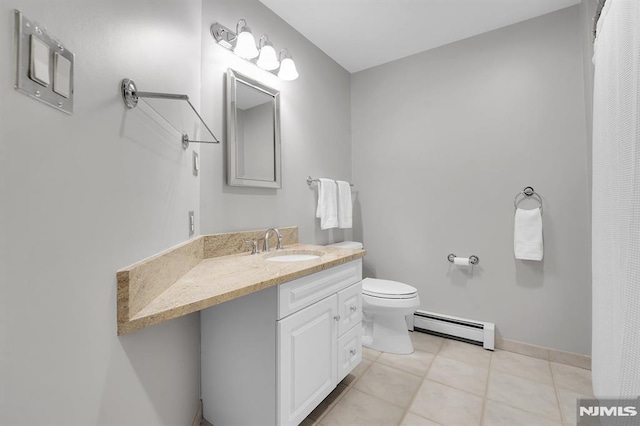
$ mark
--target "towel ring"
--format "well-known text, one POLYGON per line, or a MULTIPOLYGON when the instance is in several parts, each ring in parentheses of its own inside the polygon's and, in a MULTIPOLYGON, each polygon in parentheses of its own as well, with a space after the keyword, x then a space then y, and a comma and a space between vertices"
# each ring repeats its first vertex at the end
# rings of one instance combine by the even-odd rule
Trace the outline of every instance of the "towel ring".
POLYGON ((514 208, 517 209, 518 203, 525 199, 530 198, 530 197, 536 200, 539 204, 542 211, 543 203, 541 197, 535 191, 531 186, 527 186, 519 193, 515 196, 514 201, 514 208), (519 197, 523 197, 520 200, 519 197))

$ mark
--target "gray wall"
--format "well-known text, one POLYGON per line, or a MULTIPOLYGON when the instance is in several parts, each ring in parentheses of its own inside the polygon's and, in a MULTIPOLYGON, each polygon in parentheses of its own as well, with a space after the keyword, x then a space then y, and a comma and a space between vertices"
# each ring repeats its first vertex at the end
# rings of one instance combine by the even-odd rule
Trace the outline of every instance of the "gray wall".
POLYGON ((0 7, 0 50, 3 60, 0 66, 0 254, 0 425, 187 425, 195 415, 199 396, 199 316, 186 316, 119 338, 116 333, 116 271, 188 239, 187 211, 199 209, 199 181, 191 173, 191 150, 182 150, 178 133, 164 131, 161 123, 143 113, 144 107, 127 112, 118 89, 122 78, 133 78, 141 90, 187 93, 198 106, 200 87, 200 53, 201 1, 162 0, 151 2, 80 0, 3 0, 0 7), (71 117, 14 91, 13 8, 20 9, 29 19, 38 21, 75 53, 75 113, 71 117))
POLYGON ((351 236, 349 232, 321 232, 314 216, 316 191, 304 182, 307 175, 351 179, 350 108, 349 74, 257 1, 165 0, 146 2, 80 0, 5 0, 1 4, 0 48, 3 58, 13 58, 14 7, 46 27, 75 53, 75 115, 65 115, 14 91, 14 60, 2 61, 0 73, 0 424, 63 424, 174 425, 189 424, 195 414, 200 390, 200 362, 199 315, 189 315, 121 337, 116 336, 116 271, 188 239, 187 211, 196 210, 196 235, 202 215, 203 233, 274 226, 299 225, 301 240, 323 242, 351 236), (224 73, 229 65, 282 91, 283 190, 234 189, 224 186, 224 144, 203 147, 193 144, 184 152, 178 134, 170 131, 141 103, 137 110, 126 111, 118 87, 124 76, 135 80, 140 90, 188 94, 219 138, 224 139, 224 73), (297 62, 301 78, 288 84, 248 65, 214 43, 208 29, 216 19, 233 29, 239 18, 246 18, 256 34, 268 33, 277 47, 289 47, 297 62), (201 151, 201 178, 193 177, 191 169, 192 150, 201 151))
POLYGON ((305 181, 307 176, 351 180, 350 74, 278 17, 257 0, 227 1, 205 0, 203 5, 202 28, 202 103, 204 116, 210 118, 216 132, 224 135, 225 123, 224 99, 226 69, 231 68, 281 91, 281 112, 282 174, 283 186, 280 190, 226 187, 226 157, 225 144, 201 147, 201 224, 203 233, 225 232, 238 230, 297 225, 301 242, 323 244, 351 237, 351 231, 335 230, 321 231, 315 215, 317 189, 315 185, 310 188, 305 181), (246 19, 255 37, 267 32, 277 51, 287 46, 295 61, 300 75, 298 80, 287 82, 240 59, 231 52, 216 44, 209 32, 209 26, 216 21, 232 29, 240 18, 246 19))
POLYGON ((589 172, 588 176, 589 188, 591 188, 592 131, 593 111, 593 88, 594 84, 593 43, 594 18, 597 8, 598 0, 582 0, 579 6, 580 10, 581 30, 582 37, 583 57, 584 86, 585 100, 585 113, 587 129, 588 153, 588 160, 589 172))
POLYGON ((587 176, 587 155, 581 26, 577 6, 354 74, 352 78, 352 130, 354 182, 359 189, 357 211, 361 217, 353 237, 362 239, 368 252, 365 261, 365 275, 402 281, 419 288, 422 309, 478 320, 495 322, 500 337, 587 355, 590 350, 589 211, 587 176), (526 185, 532 185, 544 199, 544 262, 513 260, 513 198, 526 185), (471 274, 455 268, 445 258, 451 252, 464 257, 475 253, 481 260, 471 274))
POLYGON ((368 274, 405 281, 420 288, 423 308, 496 322, 503 337, 588 354, 590 295, 587 277, 586 176, 580 45, 577 9, 571 9, 360 73, 353 77, 255 0, 160 0, 152 2, 65 0, 4 0, 1 7, 0 48, 5 59, 13 54, 13 8, 42 23, 76 54, 75 114, 68 117, 13 90, 13 60, 2 61, 0 74, 0 424, 132 424, 177 425, 191 422, 199 395, 199 316, 182 317, 123 337, 116 337, 116 270, 187 240, 187 211, 195 209, 203 233, 273 226, 299 225, 301 241, 322 243, 351 237, 351 231, 321 231, 314 216, 316 191, 304 182, 308 174, 356 181, 356 238, 362 238, 370 251, 366 261, 368 274), (134 78, 141 90, 188 93, 218 137, 224 139, 224 74, 228 66, 282 90, 283 190, 232 188, 225 186, 225 144, 181 149, 178 138, 141 110, 125 111, 118 89, 122 77, 134 78), (289 47, 301 74, 296 82, 283 82, 245 63, 212 42, 208 27, 216 20, 234 29, 237 19, 246 18, 256 35, 268 32, 276 47, 289 47), (545 197, 545 263, 536 265, 512 260, 512 196, 525 185, 532 185, 545 197), (450 252, 479 255, 482 261, 471 277, 449 267, 444 257, 450 252), (201 150, 201 177, 193 178, 190 167, 192 150, 201 150))
MULTIPOLYGON (((588 275, 589 283, 592 284, 592 248, 591 235, 592 213, 592 181, 593 159, 593 99, 594 85, 593 42, 594 18, 599 0, 582 0, 579 5, 582 41, 583 55, 584 94, 586 135, 587 147, 587 173, 588 203, 587 218, 589 226, 588 257, 588 275)), ((590 318, 592 317, 591 308, 590 310, 590 318)))

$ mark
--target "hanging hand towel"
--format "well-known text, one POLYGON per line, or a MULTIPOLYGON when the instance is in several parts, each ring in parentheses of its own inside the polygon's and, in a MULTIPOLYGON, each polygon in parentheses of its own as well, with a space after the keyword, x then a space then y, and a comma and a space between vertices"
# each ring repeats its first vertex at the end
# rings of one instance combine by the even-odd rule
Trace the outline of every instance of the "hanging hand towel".
POLYGON ((539 208, 528 210, 517 208, 515 214, 514 239, 514 244, 515 258, 522 260, 530 260, 541 261, 543 258, 543 246, 542 223, 541 211, 539 208))
POLYGON ((338 227, 337 189, 336 181, 329 179, 319 178, 318 189, 318 204, 316 213, 316 217, 320 218, 321 230, 324 230, 338 227))
POLYGON ((351 188, 349 182, 341 181, 337 181, 338 197, 338 218, 339 228, 343 229, 352 227, 352 205, 351 188))

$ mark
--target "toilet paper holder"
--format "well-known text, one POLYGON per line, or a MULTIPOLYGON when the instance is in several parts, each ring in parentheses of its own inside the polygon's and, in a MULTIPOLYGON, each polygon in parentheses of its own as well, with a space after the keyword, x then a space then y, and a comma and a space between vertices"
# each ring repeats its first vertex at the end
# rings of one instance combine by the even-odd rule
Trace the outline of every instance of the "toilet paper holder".
MULTIPOLYGON (((473 255, 469 257, 469 261, 471 265, 477 265, 479 262, 479 257, 474 255, 473 255)), ((452 253, 447 256, 447 260, 452 263, 454 263, 454 259, 458 256, 452 253)))

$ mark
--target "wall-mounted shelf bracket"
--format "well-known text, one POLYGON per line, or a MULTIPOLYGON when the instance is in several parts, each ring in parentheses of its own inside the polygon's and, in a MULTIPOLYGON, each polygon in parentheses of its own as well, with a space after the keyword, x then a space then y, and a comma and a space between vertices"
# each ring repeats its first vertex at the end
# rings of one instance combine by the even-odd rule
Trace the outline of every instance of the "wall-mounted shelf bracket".
POLYGON ((187 149, 190 143, 220 143, 190 101, 188 95, 138 91, 134 82, 130 79, 123 79, 121 85, 122 95, 124 103, 128 108, 132 109, 137 107, 139 100, 143 100, 181 134, 181 140, 183 148, 187 149), (164 101, 177 101, 180 103, 169 103, 164 101), (193 139, 189 137, 189 133, 196 136, 193 139))

